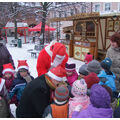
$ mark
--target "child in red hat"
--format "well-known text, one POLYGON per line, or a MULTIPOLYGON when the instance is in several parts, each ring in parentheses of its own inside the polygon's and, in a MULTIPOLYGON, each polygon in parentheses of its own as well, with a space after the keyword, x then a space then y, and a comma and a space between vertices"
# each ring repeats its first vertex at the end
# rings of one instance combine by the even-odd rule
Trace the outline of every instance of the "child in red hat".
POLYGON ((27 63, 27 60, 18 60, 18 65, 17 69, 18 69, 17 76, 13 81, 12 83, 12 87, 11 87, 9 95, 10 95, 10 99, 12 99, 13 96, 16 95, 18 103, 19 103, 20 99, 21 99, 22 93, 28 82, 32 81, 34 78, 30 75, 29 71, 29 67, 27 63))
MULTIPOLYGON (((14 75, 15 71, 11 63, 7 63, 9 64, 4 64, 3 67, 3 72, 2 70, 3 77, 5 80, 5 85, 9 94, 10 90, 10 89, 12 85, 12 83, 14 79, 14 75)), ((16 106, 18 103, 17 102, 16 95, 14 95, 14 96, 9 103, 9 104, 13 104, 13 102, 16 106)))

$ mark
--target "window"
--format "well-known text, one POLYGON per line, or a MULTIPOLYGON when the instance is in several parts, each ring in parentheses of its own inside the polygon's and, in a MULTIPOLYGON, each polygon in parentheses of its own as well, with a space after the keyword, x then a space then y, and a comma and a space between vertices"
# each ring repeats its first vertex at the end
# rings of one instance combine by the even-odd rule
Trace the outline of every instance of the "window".
POLYGON ((100 5, 95 5, 95 12, 100 12, 100 5))
POLYGON ((118 11, 120 11, 120 3, 118 3, 118 11))
POLYGON ((82 6, 81 11, 82 13, 86 13, 86 6, 82 6))
POLYGON ((67 17, 67 14, 65 10, 64 15, 64 17, 67 17))
POLYGON ((54 12, 54 18, 56 18, 56 12, 54 12))
POLYGON ((110 11, 111 7, 110 3, 105 3, 105 11, 110 11))
POLYGON ((61 19, 62 15, 61 12, 59 12, 59 16, 61 19))
POLYGON ((71 9, 71 13, 70 11, 71 17, 74 13, 74 9, 71 9))

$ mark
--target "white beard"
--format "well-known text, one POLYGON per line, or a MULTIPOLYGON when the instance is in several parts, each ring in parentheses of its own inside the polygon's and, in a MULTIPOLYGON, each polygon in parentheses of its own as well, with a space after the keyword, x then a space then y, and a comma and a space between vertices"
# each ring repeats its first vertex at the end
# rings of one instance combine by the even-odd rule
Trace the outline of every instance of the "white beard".
POLYGON ((62 56, 56 55, 55 59, 54 60, 51 64, 51 68, 56 67, 61 64, 65 57, 66 56, 62 56))

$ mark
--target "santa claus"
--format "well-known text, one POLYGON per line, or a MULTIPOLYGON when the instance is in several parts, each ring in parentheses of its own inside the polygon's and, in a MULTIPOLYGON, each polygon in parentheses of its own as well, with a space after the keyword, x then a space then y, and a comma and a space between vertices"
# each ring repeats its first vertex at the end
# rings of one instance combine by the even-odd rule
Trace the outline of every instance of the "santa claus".
POLYGON ((41 51, 39 54, 37 62, 37 68, 38 76, 42 76, 40 75, 47 73, 49 69, 50 70, 52 68, 57 66, 60 65, 64 68, 65 68, 65 65, 68 60, 68 54, 67 54, 65 45, 64 45, 61 43, 55 42, 53 42, 51 43, 42 50, 41 51))

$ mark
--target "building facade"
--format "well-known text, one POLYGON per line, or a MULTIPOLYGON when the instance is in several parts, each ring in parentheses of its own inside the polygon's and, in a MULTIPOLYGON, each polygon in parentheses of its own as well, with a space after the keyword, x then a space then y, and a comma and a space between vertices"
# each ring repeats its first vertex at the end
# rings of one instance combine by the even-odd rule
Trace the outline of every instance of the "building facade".
MULTIPOLYGON (((120 2, 86 2, 66 3, 62 2, 62 3, 57 2, 59 3, 54 3, 55 8, 54 6, 53 8, 55 9, 51 9, 49 12, 49 17, 50 19, 55 18, 59 18, 66 17, 81 13, 84 13, 99 12, 101 16, 103 14, 120 13, 120 2)), ((59 21, 61 22, 56 23, 58 22, 52 22, 50 23, 52 27, 54 27, 58 30, 54 32, 54 36, 56 36, 53 38, 56 38, 57 34, 59 36, 58 39, 65 39, 65 36, 63 32, 63 28, 69 26, 73 26, 73 22, 71 21, 59 21)))

